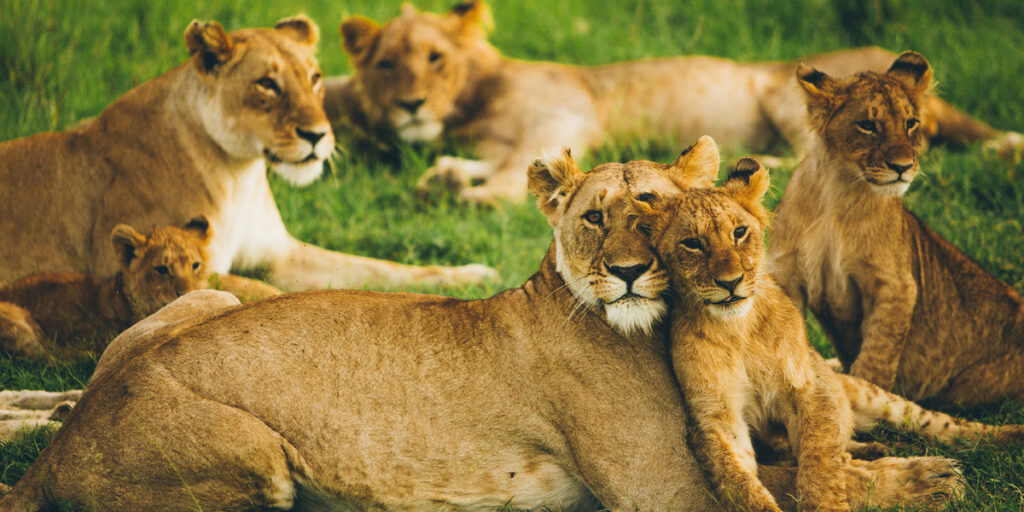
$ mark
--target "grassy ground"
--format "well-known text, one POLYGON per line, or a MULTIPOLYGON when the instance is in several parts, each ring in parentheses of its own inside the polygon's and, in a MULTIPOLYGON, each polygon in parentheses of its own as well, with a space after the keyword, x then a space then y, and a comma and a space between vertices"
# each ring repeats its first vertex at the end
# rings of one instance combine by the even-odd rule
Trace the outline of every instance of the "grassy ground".
MULTIPOLYGON (((895 51, 914 49, 927 56, 935 68, 943 97, 999 128, 1024 130, 1024 51, 1024 8, 1018 0, 997 0, 981 3, 825 0, 651 1, 611 2, 524 0, 493 5, 497 27, 491 39, 509 56, 591 64, 634 58, 699 53, 742 59, 792 59, 808 54, 873 43, 895 51)), ((359 13, 381 21, 398 13, 398 1, 356 0, 345 2, 266 2, 251 0, 213 0, 198 7, 170 0, 111 0, 104 2, 59 2, 51 0, 3 0, 0 11, 0 141, 45 130, 62 129, 93 115, 134 85, 160 74, 187 57, 181 35, 191 18, 216 19, 229 29, 269 25, 279 18, 304 12, 322 25, 321 64, 327 75, 348 73, 350 67, 340 48, 336 27, 344 15, 359 13)), ((440 291, 466 297, 480 297, 522 282, 536 267, 551 237, 545 222, 530 201, 491 210, 462 207, 446 196, 427 203, 416 201, 411 186, 441 148, 402 148, 396 164, 343 153, 336 159, 333 173, 311 187, 297 190, 275 179, 272 184, 286 223, 299 238, 332 249, 413 263, 486 263, 501 270, 503 281, 486 286, 440 291)), ((1024 163, 1011 164, 984 155, 977 147, 960 152, 938 148, 924 157, 922 175, 906 197, 911 209, 1000 278, 1024 291, 1024 163)), ((1024 501, 1024 448, 946 447, 880 432, 879 436, 902 440, 901 454, 943 454, 962 460, 971 491, 953 509, 985 511, 1020 510, 1024 501)), ((37 388, 56 390, 83 387, 96 364, 91 360, 54 368, 0 358, 0 389, 37 388)), ((0 482, 14 484, 51 435, 43 431, 0 447, 0 482)), ((663 144, 636 144, 601 148, 583 161, 588 166, 602 161, 644 158, 667 161, 691 140, 663 144)), ((987 421, 1024 423, 1024 406, 1007 402, 991 408, 959 412, 987 421)), ((772 202, 780 197, 790 168, 773 175, 772 202)), ((419 7, 436 11, 448 8, 448 2, 418 2, 419 7)), ((812 325, 812 336, 821 347, 825 344, 812 325)))

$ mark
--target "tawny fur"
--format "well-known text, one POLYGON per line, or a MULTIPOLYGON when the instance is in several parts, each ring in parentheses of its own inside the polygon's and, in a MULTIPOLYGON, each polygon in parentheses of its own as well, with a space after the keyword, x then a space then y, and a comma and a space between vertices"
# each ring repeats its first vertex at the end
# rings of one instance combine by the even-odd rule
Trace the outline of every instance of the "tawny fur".
POLYGON ((841 363, 850 373, 915 400, 969 407, 1006 398, 1024 399, 1024 302, 1018 292, 985 271, 906 209, 900 198, 918 172, 918 156, 924 144, 921 121, 931 70, 923 57, 908 51, 885 73, 866 73, 842 81, 807 67, 798 70, 798 78, 807 92, 807 107, 816 135, 810 153, 795 172, 776 211, 768 266, 800 311, 810 308, 832 343, 841 363))
POLYGON ((267 181, 267 162, 287 180, 300 186, 317 178, 335 143, 322 105, 323 87, 314 53, 317 27, 305 17, 283 19, 274 29, 249 29, 226 33, 218 23, 193 21, 184 32, 190 59, 183 64, 129 91, 96 117, 62 133, 42 133, 0 144, 0 250, 0 284, 31 274, 69 272, 106 276, 117 270, 112 250, 105 240, 116 223, 128 222, 142 231, 168 225, 181 225, 197 214, 206 215, 217 235, 208 246, 212 271, 226 275, 232 267, 268 267, 271 283, 292 290, 332 287, 393 286, 477 282, 495 275, 494 270, 478 265, 459 267, 415 267, 324 250, 298 241, 287 233, 267 181))
MULTIPOLYGON (((608 318, 609 300, 625 300, 636 305, 656 303, 667 284, 653 267, 632 276, 634 297, 623 297, 624 281, 610 272, 595 276, 592 261, 622 269, 653 258, 646 241, 627 228, 622 211, 634 195, 677 193, 664 166, 647 162, 604 165, 584 175, 573 165, 541 162, 531 168, 533 189, 541 194, 556 237, 538 272, 522 286, 485 300, 468 301, 432 296, 351 291, 327 291, 285 295, 239 306, 231 296, 201 290, 187 295, 129 329, 108 347, 81 401, 40 457, 0 504, 0 511, 38 510, 53 501, 68 501, 99 509, 139 510, 332 509, 489 510, 500 508, 593 509, 598 499, 611 510, 715 510, 698 464, 685 444, 685 413, 660 331, 635 330, 627 339, 608 318), (587 298, 575 294, 567 283, 584 279, 587 298), (593 211, 600 211, 604 229, 595 229, 593 211)), ((851 504, 943 503, 962 486, 949 459, 885 459, 850 468, 845 472, 851 504)), ((793 470, 761 466, 759 476, 782 501, 794 493, 793 470)), ((634 317, 657 314, 657 308, 636 308, 634 317)))
MULTIPOLYGON (((791 76, 797 62, 741 62, 701 56, 643 60, 588 67, 504 58, 486 39, 485 26, 490 14, 483 1, 471 0, 442 15, 419 12, 407 5, 401 15, 380 26, 366 17, 352 16, 341 24, 342 43, 353 64, 355 75, 329 80, 324 104, 333 124, 348 133, 368 132, 371 137, 381 133, 407 140, 430 140, 445 135, 475 142, 479 160, 442 156, 419 182, 421 192, 438 180, 455 184, 463 201, 522 200, 528 187, 521 170, 535 155, 564 146, 573 147, 578 154, 610 140, 691 140, 708 133, 727 147, 766 151, 783 142, 801 148, 809 134, 801 93, 791 76)), ((957 142, 981 140, 1001 135, 985 124, 971 118, 936 97, 929 97, 930 114, 925 127, 929 135, 957 142)), ((878 48, 863 48, 804 58, 805 62, 843 76, 864 70, 884 70, 894 55, 878 48)))
MULTIPOLYGON (((679 297, 672 310, 671 343, 672 360, 694 428, 689 431, 691 447, 707 472, 721 502, 741 510, 779 510, 770 493, 759 483, 750 430, 760 437, 770 436, 776 423, 781 423, 798 464, 797 498, 802 510, 849 510, 840 469, 850 457, 844 452, 866 448, 850 438, 854 430, 865 431, 881 420, 949 442, 956 436, 975 438, 993 435, 999 440, 1018 440, 1024 437, 1024 427, 1014 425, 995 427, 960 420, 927 410, 855 377, 835 374, 807 341, 802 316, 770 276, 762 272, 763 234, 768 214, 760 202, 769 185, 768 172, 753 159, 743 159, 722 187, 688 189, 669 200, 637 201, 640 229, 651 233, 652 244, 664 263, 679 297)), ((705 180, 715 179, 718 165, 706 168, 705 180)))

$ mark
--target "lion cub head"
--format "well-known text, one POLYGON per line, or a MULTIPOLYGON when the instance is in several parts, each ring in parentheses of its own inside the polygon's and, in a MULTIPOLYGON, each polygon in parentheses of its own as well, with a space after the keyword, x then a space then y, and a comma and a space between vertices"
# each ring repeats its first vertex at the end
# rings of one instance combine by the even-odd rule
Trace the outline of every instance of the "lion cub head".
MULTIPOLYGON (((635 201, 637 230, 648 233, 655 250, 668 270, 674 287, 680 296, 720 317, 739 317, 750 311, 754 294, 761 276, 761 264, 764 255, 763 236, 768 214, 761 201, 769 185, 768 172, 756 160, 745 158, 740 161, 721 187, 688 188, 676 196, 655 202, 635 201)), ((706 183, 712 183, 716 174, 709 171, 701 179, 706 183)))
POLYGON ((704 137, 672 163, 667 165, 646 161, 603 164, 586 173, 580 171, 567 149, 557 156, 535 161, 528 170, 529 185, 554 232, 557 270, 573 295, 582 305, 603 313, 610 324, 624 334, 649 331, 667 311, 663 295, 669 286, 668 279, 645 237, 632 228, 625 212, 633 201, 656 202, 678 194, 680 186, 690 186, 686 176, 698 174, 696 169, 718 169, 718 151, 711 137, 704 137))
POLYGON ((403 6, 401 15, 380 26, 367 18, 356 16, 345 19, 340 27, 344 47, 355 69, 355 79, 359 85, 360 99, 371 124, 394 131, 402 139, 408 141, 433 140, 441 135, 445 120, 458 114, 457 101, 471 79, 483 68, 495 64, 499 57, 497 51, 486 42, 484 27, 490 20, 489 10, 483 2, 470 0, 456 5, 448 14, 440 15, 418 12, 409 4, 403 6))
POLYGON ((185 30, 185 41, 200 82, 197 92, 199 115, 207 132, 225 152, 238 159, 265 158, 284 178, 296 185, 306 184, 321 176, 323 162, 334 149, 334 138, 322 105, 324 93, 320 69, 314 55, 319 30, 309 19, 301 16, 282 20, 272 29, 246 29, 227 34, 219 23, 194 21, 185 30))
POLYGON ((919 54, 909 51, 901 54, 886 73, 864 72, 845 79, 837 79, 804 64, 797 66, 798 81, 806 92, 809 117, 813 128, 823 141, 829 157, 838 160, 837 172, 844 172, 851 181, 865 181, 876 193, 899 196, 905 192, 919 171, 918 155, 926 143, 921 128, 921 111, 923 96, 929 87, 932 71, 927 61, 919 54))
POLYGON ((171 227, 160 227, 145 235, 125 224, 119 224, 112 230, 111 241, 119 258, 124 292, 136 315, 140 317, 148 316, 185 293, 206 287, 208 254, 206 248, 211 236, 211 229, 206 218, 201 216, 193 219, 183 228, 171 227))

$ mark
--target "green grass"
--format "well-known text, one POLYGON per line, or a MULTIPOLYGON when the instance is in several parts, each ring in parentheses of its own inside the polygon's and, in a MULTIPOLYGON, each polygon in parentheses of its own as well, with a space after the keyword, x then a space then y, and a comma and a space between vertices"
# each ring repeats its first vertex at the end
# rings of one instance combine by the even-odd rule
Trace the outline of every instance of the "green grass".
MULTIPOLYGON (((741 59, 784 59, 871 43, 896 51, 913 48, 930 58, 942 95, 956 105, 999 128, 1024 130, 1024 7, 1019 0, 994 0, 982 3, 894 0, 695 1, 662 0, 615 2, 525 0, 495 2, 493 42, 510 57, 590 64, 637 58, 698 53, 741 59)), ((182 33, 191 18, 216 19, 229 29, 270 25, 277 19, 304 11, 322 26, 320 61, 327 76, 351 71, 340 47, 337 26, 344 15, 359 13, 381 21, 398 13, 398 1, 361 0, 291 3, 248 0, 213 0, 200 6, 169 0, 110 0, 106 2, 62 2, 54 0, 2 0, 0 10, 0 141, 48 130, 63 129, 97 113, 132 86, 156 76, 186 59, 182 33)), ((461 207, 449 196, 421 203, 410 190, 442 147, 405 147, 392 159, 373 159, 361 154, 341 153, 331 174, 309 188, 295 189, 274 178, 272 185, 287 226, 298 238, 332 249, 412 263, 485 263, 500 269, 503 281, 489 285, 439 291, 465 297, 481 297, 520 283, 536 268, 550 239, 549 229, 531 201, 492 209, 461 207)), ((906 197, 910 208, 995 275, 1024 291, 1024 163, 1011 164, 985 155, 976 147, 959 153, 940 148, 929 152, 922 162, 923 173, 906 197)), ((1024 499, 1024 450, 1017 448, 940 446, 879 431, 878 436, 900 441, 902 454, 942 454, 962 461, 971 492, 952 509, 978 511, 1020 510, 1024 499)), ((94 361, 51 367, 0 358, 0 388, 79 389, 94 369, 94 361)), ((603 161, 641 158, 668 161, 692 140, 605 146, 583 160, 586 167, 603 161)), ((0 447, 0 481, 13 485, 50 437, 44 431, 0 447)), ((997 407, 959 412, 985 421, 1024 423, 1024 406, 1008 402, 997 407)), ((779 198, 791 169, 777 169, 773 176, 772 204, 779 198)), ((417 4, 426 10, 444 10, 454 2, 426 1, 417 4)), ((827 344, 812 322, 812 339, 823 349, 827 344)))

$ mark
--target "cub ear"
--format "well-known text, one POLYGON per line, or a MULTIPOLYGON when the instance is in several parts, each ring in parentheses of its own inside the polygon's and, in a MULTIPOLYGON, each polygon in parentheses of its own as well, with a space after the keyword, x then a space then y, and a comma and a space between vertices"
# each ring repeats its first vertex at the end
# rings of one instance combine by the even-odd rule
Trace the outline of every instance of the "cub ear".
POLYGON ((212 230, 210 228, 209 222, 205 215, 201 215, 191 219, 184 227, 185 230, 193 232, 197 237, 204 241, 208 241, 212 234, 212 230))
POLYGON ((373 47, 380 30, 380 26, 374 21, 362 16, 353 16, 344 20, 340 26, 339 31, 342 37, 343 48, 353 61, 353 63, 364 58, 369 49, 373 47))
POLYGON ((311 19, 304 15, 300 15, 295 17, 285 18, 278 21, 274 28, 284 33, 299 43, 308 46, 314 46, 319 40, 319 30, 317 26, 311 19))
POLYGON ((212 73, 231 58, 233 50, 233 44, 222 26, 217 21, 203 22, 194 19, 185 31, 185 41, 190 55, 198 55, 196 62, 197 69, 202 73, 212 73))
POLYGON ((797 64, 796 71, 797 80, 807 95, 807 106, 812 126, 817 127, 821 125, 828 116, 828 114, 837 102, 838 80, 823 72, 801 62, 797 64))
POLYGON ((456 32, 463 34, 478 34, 483 36, 486 31, 493 29, 493 18, 490 9, 483 0, 466 0, 454 6, 446 16, 452 22, 456 32), (481 29, 485 32, 481 34, 481 29))
POLYGON ((714 186, 714 182, 718 174, 720 161, 719 153, 716 143, 710 136, 704 135, 688 148, 682 151, 679 157, 671 164, 664 166, 673 182, 682 189, 695 188, 710 188, 714 186))
POLYGON ((769 171, 753 158, 746 157, 739 160, 734 169, 727 178, 723 186, 725 192, 752 214, 765 226, 768 221, 768 212, 761 202, 770 185, 769 171))
POLYGON ((554 224, 553 215, 562 203, 578 186, 584 176, 573 159, 569 148, 564 148, 559 155, 537 159, 527 169, 529 188, 537 198, 540 209, 549 219, 549 223, 554 224))
POLYGON ((127 269, 132 261, 137 255, 137 250, 146 244, 146 237, 130 226, 123 224, 116 225, 111 233, 111 241, 119 258, 119 263, 122 269, 127 269))
POLYGON ((926 92, 931 83, 932 73, 932 69, 926 59, 918 53, 913 51, 906 51, 901 54, 893 63, 886 74, 896 79, 916 95, 920 95, 926 92))

